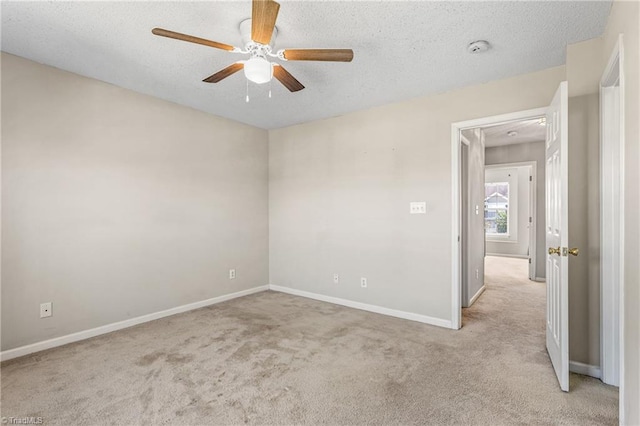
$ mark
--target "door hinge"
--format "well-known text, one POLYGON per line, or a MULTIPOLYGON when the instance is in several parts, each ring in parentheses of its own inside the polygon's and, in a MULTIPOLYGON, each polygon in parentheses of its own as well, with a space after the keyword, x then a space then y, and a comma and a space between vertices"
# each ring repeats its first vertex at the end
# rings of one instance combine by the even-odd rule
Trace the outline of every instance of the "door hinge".
POLYGON ((531 264, 531 258, 527 259, 530 261, 527 263, 531 264))
POLYGON ((532 218, 530 215, 529 219, 529 223, 532 223, 532 218))
POLYGON ((532 181, 532 176, 529 176, 529 181, 532 181))

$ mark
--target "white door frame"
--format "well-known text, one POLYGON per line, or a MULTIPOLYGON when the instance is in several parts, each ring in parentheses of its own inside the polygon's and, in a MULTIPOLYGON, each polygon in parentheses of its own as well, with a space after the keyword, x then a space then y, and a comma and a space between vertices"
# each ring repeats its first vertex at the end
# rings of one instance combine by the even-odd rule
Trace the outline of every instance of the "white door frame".
POLYGON ((535 281, 537 280, 536 273, 537 257, 536 256, 537 218, 536 214, 537 210, 537 161, 523 161, 525 162, 499 163, 489 165, 485 165, 485 169, 492 168, 507 168, 528 166, 530 170, 529 198, 528 203, 528 218, 529 222, 528 233, 528 245, 529 257, 531 260, 528 267, 530 280, 535 281))
POLYGON ((461 131, 481 127, 542 117, 546 115, 547 107, 528 110, 470 120, 452 123, 451 128, 451 137, 452 201, 452 210, 454 217, 452 224, 451 245, 452 261, 451 270, 452 274, 451 297, 451 329, 460 329, 462 321, 461 300, 460 257, 461 253, 460 244, 461 215, 460 208, 460 189, 461 131))
MULTIPOLYGON (((601 374, 604 383, 620 386, 619 400, 624 401, 623 373, 624 361, 623 339, 624 297, 624 147, 625 140, 624 125, 624 65, 623 36, 620 34, 600 81, 600 189, 601 193, 600 220, 601 243, 600 252, 601 267, 600 271, 601 295, 601 374)), ((623 411, 620 409, 620 422, 623 422, 623 411)))
MULTIPOLYGON (((458 255, 460 259, 459 268, 461 290, 460 295, 461 298, 465 295, 465 286, 467 291, 469 286, 469 278, 468 267, 466 271, 463 268, 464 265, 462 259, 469 260, 468 241, 468 235, 462 236, 463 222, 464 218, 467 222, 466 228, 468 232, 469 227, 468 225, 469 215, 464 216, 461 211, 459 218, 460 233, 461 233, 460 241, 458 245, 458 255)), ((460 154, 461 156, 460 161, 459 180, 460 185, 459 201, 461 208, 464 203, 462 201, 463 195, 467 197, 466 205, 468 206, 469 190, 468 180, 469 176, 469 170, 468 155, 467 158, 466 170, 463 170, 462 165, 462 146, 466 146, 468 154, 471 144, 470 140, 461 133, 460 138, 460 154), (462 188, 462 179, 464 176, 467 180, 466 193, 463 193, 462 188)), ((461 307, 464 304, 461 299, 461 307)))

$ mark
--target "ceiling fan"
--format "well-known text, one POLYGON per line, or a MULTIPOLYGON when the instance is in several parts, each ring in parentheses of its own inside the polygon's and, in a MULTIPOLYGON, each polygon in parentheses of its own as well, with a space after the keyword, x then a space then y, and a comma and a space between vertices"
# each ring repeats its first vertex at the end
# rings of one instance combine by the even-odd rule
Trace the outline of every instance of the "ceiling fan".
POLYGON ((303 90, 304 86, 278 63, 269 61, 268 58, 274 58, 284 61, 326 61, 349 62, 353 59, 353 51, 349 49, 283 49, 273 53, 272 49, 277 35, 276 21, 280 4, 272 0, 253 0, 252 7, 252 18, 241 21, 240 30, 244 45, 243 49, 230 45, 158 28, 152 30, 152 34, 199 44, 231 52, 250 55, 249 59, 236 62, 208 77, 202 81, 209 83, 216 83, 243 69, 245 75, 248 80, 258 84, 268 83, 274 77, 292 92, 303 90))

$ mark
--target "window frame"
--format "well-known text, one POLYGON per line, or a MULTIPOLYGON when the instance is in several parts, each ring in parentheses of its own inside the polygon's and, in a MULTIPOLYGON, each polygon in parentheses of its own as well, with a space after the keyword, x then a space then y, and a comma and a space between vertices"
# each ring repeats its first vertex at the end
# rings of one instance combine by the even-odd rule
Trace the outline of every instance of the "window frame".
POLYGON ((485 198, 484 208, 485 228, 485 237, 491 239, 506 239, 510 238, 511 222, 510 218, 512 213, 511 206, 512 206, 511 199, 511 195, 512 187, 511 182, 506 181, 502 182, 485 182, 485 193, 488 185, 492 185, 496 187, 499 185, 506 185, 507 187, 506 207, 488 207, 487 198, 485 198), (496 212, 496 217, 493 222, 496 223, 498 212, 505 211, 506 213, 506 225, 507 227, 506 232, 502 233, 494 232, 487 232, 488 229, 486 225, 487 213, 492 212, 496 212))
POLYGON ((518 175, 518 167, 515 167, 511 164, 496 164, 485 166, 485 185, 488 183, 509 183, 507 223, 507 234, 487 233, 485 228, 485 239, 487 242, 510 243, 518 244, 519 240, 518 235, 520 231, 519 226, 518 208, 519 204, 519 187, 520 183, 518 175))

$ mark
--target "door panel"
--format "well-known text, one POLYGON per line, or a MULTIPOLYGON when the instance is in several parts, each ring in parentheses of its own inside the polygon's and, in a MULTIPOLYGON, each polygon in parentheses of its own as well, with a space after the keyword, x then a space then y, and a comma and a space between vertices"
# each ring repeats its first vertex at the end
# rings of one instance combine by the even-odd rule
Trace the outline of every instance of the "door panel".
POLYGON ((546 345, 562 391, 569 391, 568 322, 568 260, 567 256, 568 238, 568 99, 567 82, 561 82, 547 113, 546 164, 546 232, 547 260, 546 264, 547 286, 546 333, 546 345))

